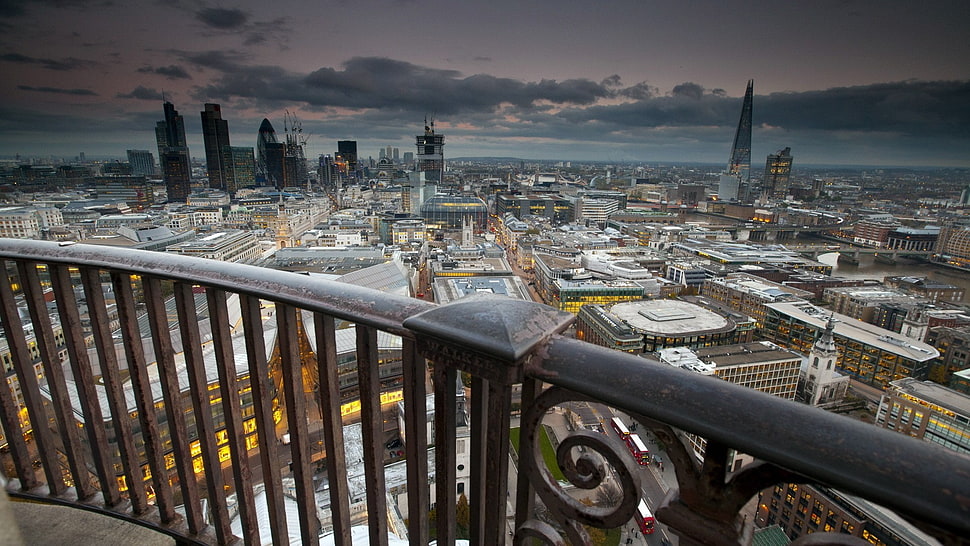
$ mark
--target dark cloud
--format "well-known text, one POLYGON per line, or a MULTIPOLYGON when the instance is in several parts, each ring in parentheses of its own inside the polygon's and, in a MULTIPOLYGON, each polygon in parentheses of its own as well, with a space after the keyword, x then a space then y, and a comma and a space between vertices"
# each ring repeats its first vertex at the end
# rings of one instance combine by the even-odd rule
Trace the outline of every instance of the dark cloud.
POLYGON ((910 135, 952 136, 965 138, 970 137, 970 81, 908 81, 793 93, 773 93, 764 97, 755 97, 754 106, 755 122, 792 130, 805 129, 839 131, 888 132, 910 135))
POLYGON ((696 99, 701 99, 704 94, 704 88, 696 83, 690 82, 685 82, 674 87, 671 92, 671 95, 675 97, 686 97, 696 99))
POLYGON ((61 8, 81 8, 93 5, 104 5, 109 6, 113 4, 108 0, 0 0, 0 18, 5 17, 19 17, 26 14, 28 5, 32 4, 39 5, 46 5, 61 8))
POLYGON ((71 89, 48 87, 44 86, 36 87, 24 85, 18 85, 17 88, 26 91, 39 92, 61 94, 81 96, 98 96, 98 94, 91 90, 77 88, 71 89))
POLYGON ((243 64, 249 55, 236 51, 230 50, 225 51, 215 50, 196 52, 175 51, 173 53, 182 59, 188 62, 204 68, 210 68, 224 72, 233 72, 247 69, 243 64))
POLYGON ((0 61, 10 62, 24 64, 31 64, 38 65, 46 69, 61 71, 67 71, 82 68, 87 68, 98 64, 93 61, 84 60, 71 57, 59 60, 55 59, 31 57, 17 53, 9 53, 0 56, 0 61))
POLYGON ((147 88, 142 86, 138 86, 129 93, 120 93, 116 95, 117 98, 132 99, 155 101, 160 101, 162 97, 162 92, 151 88, 147 88))
POLYGON ((492 112, 505 103, 520 107, 535 107, 543 103, 589 105, 614 93, 605 86, 587 79, 549 80, 530 82, 481 74, 463 77, 459 71, 424 67, 393 59, 374 57, 355 57, 344 63, 342 69, 322 68, 304 76, 285 72, 277 67, 240 65, 238 61, 218 52, 186 55, 186 59, 197 64, 220 69, 225 73, 212 84, 199 89, 198 95, 219 98, 237 97, 270 101, 300 101, 314 107, 341 107, 359 109, 379 108, 448 114, 467 112, 492 112))
POLYGON ((195 14, 196 19, 209 27, 220 30, 236 30, 244 28, 249 19, 248 13, 238 9, 212 8, 203 8, 195 14))
POLYGON ((137 69, 137 72, 142 73, 152 73, 162 75, 170 79, 191 79, 191 77, 186 70, 179 66, 175 65, 171 65, 163 67, 157 67, 147 66, 137 69))

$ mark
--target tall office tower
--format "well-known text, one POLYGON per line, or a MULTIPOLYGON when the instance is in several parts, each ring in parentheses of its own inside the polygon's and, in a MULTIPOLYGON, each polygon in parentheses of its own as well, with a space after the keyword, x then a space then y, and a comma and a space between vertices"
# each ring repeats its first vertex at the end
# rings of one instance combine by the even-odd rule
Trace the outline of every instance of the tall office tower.
POLYGON ((393 157, 393 147, 389 145, 385 148, 384 158, 385 157, 391 160, 393 157))
POLYGON ((304 147, 306 139, 302 133, 302 124, 295 116, 287 112, 284 119, 285 141, 285 154, 286 186, 302 186, 308 182, 308 170, 304 147))
POLYGON ((267 145, 279 143, 274 128, 268 119, 264 118, 261 123, 258 132, 256 151, 256 173, 258 182, 266 182, 268 179, 266 170, 267 160, 267 145))
POLYGON ((337 187, 337 175, 335 162, 333 157, 329 155, 319 155, 318 174, 319 183, 326 189, 332 189, 337 187))
POLYGON ((186 153, 178 150, 171 150, 165 152, 161 159, 161 167, 164 174, 167 193, 167 198, 168 202, 180 202, 184 203, 187 199, 191 191, 191 174, 190 165, 187 160, 186 153))
POLYGON ((444 135, 436 134, 435 132, 433 119, 429 124, 426 118, 424 134, 416 136, 417 153, 416 157, 417 161, 417 171, 424 173, 425 180, 437 182, 441 182, 443 178, 444 164, 443 148, 444 144, 444 135))
POLYGON ((227 187, 226 176, 227 167, 224 156, 224 149, 230 145, 228 122, 222 119, 220 104, 206 103, 201 113, 202 130, 210 188, 218 189, 232 193, 227 187))
POLYGON ((399 162, 400 158, 400 149, 396 147, 394 148, 393 149, 392 158, 395 163, 399 162))
POLYGON ((163 106, 165 119, 156 123, 156 137, 159 154, 159 160, 166 185, 169 201, 185 201, 189 194, 191 186, 191 168, 190 155, 185 136, 183 117, 176 111, 173 104, 166 101, 163 106))
POLYGON ((770 199, 783 200, 787 197, 789 188, 790 176, 793 159, 790 153, 790 147, 787 147, 773 154, 768 154, 762 186, 762 190, 765 198, 770 199))
POLYGON ((278 142, 266 142, 264 145, 264 172, 266 185, 279 189, 287 186, 286 167, 286 144, 278 142))
POLYGON ((154 157, 150 151, 146 150, 131 150, 130 148, 127 152, 128 161, 131 166, 133 175, 150 177, 155 175, 155 162, 154 157))
POLYGON ((338 162, 343 162, 346 166, 346 174, 351 177, 356 177, 356 173, 358 168, 357 141, 343 140, 341 141, 337 141, 337 155, 341 157, 338 162))
POLYGON ((239 188, 254 187, 256 184, 254 152, 252 147, 241 147, 227 146, 223 148, 223 163, 225 166, 225 191, 232 196, 239 188))
POLYGON ((740 119, 735 136, 731 155, 726 172, 721 177, 718 194, 719 198, 723 200, 746 200, 750 182, 750 169, 753 91, 753 80, 749 80, 744 97, 740 119), (731 182, 727 177, 733 178, 736 182, 731 182), (720 191, 724 187, 725 195, 720 191))

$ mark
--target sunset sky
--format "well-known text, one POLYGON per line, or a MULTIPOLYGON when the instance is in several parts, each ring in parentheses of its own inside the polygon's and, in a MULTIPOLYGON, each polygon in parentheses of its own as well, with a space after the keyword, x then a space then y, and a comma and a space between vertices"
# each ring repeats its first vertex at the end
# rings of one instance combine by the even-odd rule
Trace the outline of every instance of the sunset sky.
POLYGON ((428 115, 446 137, 445 156, 510 156, 528 159, 664 162, 727 162, 747 79, 755 80, 752 165, 763 164, 765 155, 790 145, 796 164, 970 166, 970 9, 963 1, 833 0, 802 2, 502 0, 485 2, 405 0, 210 2, 129 0, 0 0, 0 156, 123 156, 128 148, 156 150, 153 124, 162 117, 162 92, 184 116, 192 156, 202 157, 200 112, 205 102, 221 103, 234 146, 254 146, 259 122, 266 116, 282 134, 285 110, 300 119, 310 158, 336 151, 336 140, 358 140, 361 156, 378 156, 378 148, 389 144, 409 152, 428 115))

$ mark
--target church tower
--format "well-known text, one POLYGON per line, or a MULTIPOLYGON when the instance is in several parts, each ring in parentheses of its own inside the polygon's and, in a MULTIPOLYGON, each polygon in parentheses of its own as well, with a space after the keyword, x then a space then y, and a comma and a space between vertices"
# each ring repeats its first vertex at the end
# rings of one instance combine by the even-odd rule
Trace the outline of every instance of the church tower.
MULTIPOLYGON (((823 395, 838 373, 835 368, 838 355, 838 349, 835 343, 833 334, 835 323, 834 316, 830 316, 825 329, 813 346, 809 356, 809 362, 805 384, 805 396, 807 404, 815 406, 823 399, 823 395)), ((831 398, 831 393, 824 398, 831 398)))

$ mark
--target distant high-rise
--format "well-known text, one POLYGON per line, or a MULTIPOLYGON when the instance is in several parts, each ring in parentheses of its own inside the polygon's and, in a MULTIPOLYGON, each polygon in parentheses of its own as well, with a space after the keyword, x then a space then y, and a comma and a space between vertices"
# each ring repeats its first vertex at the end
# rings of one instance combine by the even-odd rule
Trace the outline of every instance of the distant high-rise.
POLYGON ((793 160, 790 147, 787 147, 773 154, 768 154, 762 186, 765 197, 772 199, 781 200, 785 199, 789 192, 790 176, 793 160))
POLYGON ((252 147, 242 147, 226 146, 223 150, 223 163, 226 168, 226 173, 225 180, 227 193, 234 194, 239 188, 254 187, 256 184, 254 152, 252 147))
POLYGON ((131 166, 133 175, 150 177, 155 175, 156 167, 154 157, 149 150, 132 150, 130 148, 127 152, 128 161, 131 166))
MULTIPOLYGON (((267 173, 267 145, 279 143, 275 130, 269 120, 264 118, 259 128, 256 149, 256 169, 257 179, 261 182, 266 182, 270 179, 267 173)), ((282 171, 277 175, 282 176, 282 171)))
POLYGON ((346 174, 351 177, 355 177, 358 167, 358 161, 357 142, 350 140, 337 141, 337 155, 340 158, 335 158, 337 162, 346 164, 346 174))
POLYGON ((228 122, 222 118, 220 104, 206 103, 201 113, 202 130, 210 188, 218 189, 232 193, 227 186, 227 166, 225 159, 224 149, 230 145, 228 122))
POLYGON ((186 143, 183 118, 175 109, 173 103, 165 102, 163 106, 165 119, 156 123, 156 139, 159 152, 159 160, 166 185, 169 201, 183 201, 189 196, 191 185, 191 166, 189 150, 186 143))
POLYGON ((735 136, 731 155, 726 172, 722 176, 719 186, 718 197, 723 200, 746 200, 750 182, 750 168, 752 121, 753 80, 749 80, 743 101, 741 115, 735 136))
POLYGON ((418 163, 417 168, 418 171, 424 173, 425 180, 437 182, 441 182, 443 178, 444 164, 443 148, 444 144, 444 136, 435 132, 433 119, 429 124, 426 119, 424 134, 416 136, 417 153, 416 158, 418 163))

